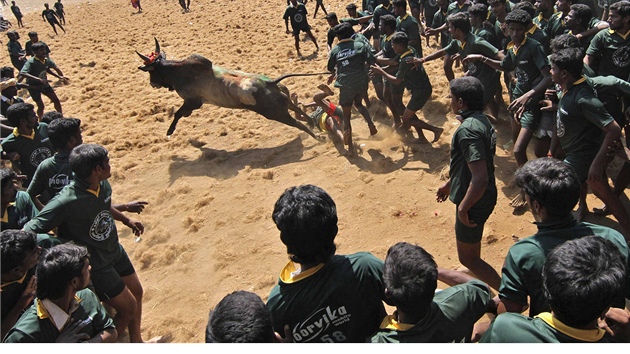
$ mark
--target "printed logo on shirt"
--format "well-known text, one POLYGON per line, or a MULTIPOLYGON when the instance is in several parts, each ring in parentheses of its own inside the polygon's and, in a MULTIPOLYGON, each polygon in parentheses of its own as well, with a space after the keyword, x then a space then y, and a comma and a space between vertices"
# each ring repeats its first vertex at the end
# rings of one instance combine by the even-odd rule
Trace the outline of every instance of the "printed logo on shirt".
MULTIPOLYGON (((557 125, 557 136, 559 137, 563 137, 565 133, 565 127, 561 119, 560 112, 563 110, 561 109, 560 109, 557 114, 556 127, 557 125)), ((566 111, 562 114, 565 114, 566 116, 566 111)))
POLYGON ((469 62, 468 63, 467 67, 468 73, 468 75, 472 75, 476 73, 477 71, 477 65, 475 63, 469 62))
POLYGON ((303 15, 300 13, 296 13, 294 16, 294 21, 297 23, 301 23, 304 19, 303 15))
POLYGON ((90 229, 89 233, 89 237, 97 241, 103 241, 109 238, 110 234, 113 229, 114 223, 109 210, 103 210, 96 216, 90 229))
POLYGON ((54 177, 49 178, 48 185, 51 188, 57 189, 61 189, 66 185, 70 183, 70 179, 68 175, 61 173, 53 176, 54 177))
POLYGON ((630 47, 626 46, 623 46, 619 48, 613 53, 612 59, 614 64, 619 67, 626 67, 630 65, 630 47))
POLYGON ((336 309, 332 309, 328 306, 314 312, 310 317, 295 326, 292 331, 292 336, 296 342, 307 342, 315 340, 319 338, 322 342, 342 342, 347 340, 346 336, 340 331, 333 331, 332 334, 321 335, 332 331, 328 329, 331 326, 339 326, 350 321, 351 316, 347 311, 344 305, 336 309))
POLYGON ((517 79, 517 83, 523 85, 527 84, 528 80, 529 82, 529 77, 527 73, 522 69, 519 67, 518 66, 515 70, 515 75, 517 79))
POLYGON ((355 55, 355 50, 353 49, 344 49, 337 53, 336 59, 339 61, 349 58, 355 55))
POLYGON ((44 160, 52 156, 52 151, 47 147, 39 147, 32 152, 30 156, 30 161, 32 165, 32 166, 36 167, 44 160))

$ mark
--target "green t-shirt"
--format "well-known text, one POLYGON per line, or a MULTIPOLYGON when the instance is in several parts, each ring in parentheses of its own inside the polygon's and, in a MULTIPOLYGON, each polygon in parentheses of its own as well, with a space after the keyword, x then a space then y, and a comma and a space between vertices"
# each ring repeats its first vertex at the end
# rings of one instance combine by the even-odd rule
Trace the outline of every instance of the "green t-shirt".
POLYGON ((282 19, 290 19, 291 26, 293 30, 300 29, 308 29, 309 27, 307 20, 307 16, 308 12, 304 4, 298 1, 295 7, 291 4, 286 8, 282 19))
POLYGON ((378 329, 380 322, 386 315, 384 306, 383 261, 366 252, 360 252, 349 255, 336 255, 320 269, 289 281, 287 277, 290 267, 285 267, 277 284, 271 291, 267 303, 272 317, 273 329, 279 333, 283 333, 285 324, 289 324, 294 342, 310 342, 314 343, 329 342, 363 342, 378 329))
MULTIPOLYGON (((549 18, 545 18, 543 13, 541 12, 539 12, 537 17, 532 18, 532 22, 545 32, 547 35, 546 28, 549 22, 549 18)), ((554 14, 550 15, 553 16, 554 14)))
MULTIPOLYGON (((486 57, 493 58, 497 57, 498 49, 485 40, 470 33, 465 38, 463 43, 454 39, 445 49, 446 53, 453 55, 459 53, 462 60, 471 54, 480 54, 486 57)), ((496 70, 485 64, 480 61, 473 62, 469 62, 467 69, 468 75, 480 79, 484 87, 490 87, 496 80, 498 73, 496 70)))
POLYGON ((624 80, 628 80, 630 76, 630 32, 623 35, 613 30, 602 30, 597 33, 591 41, 586 54, 594 57, 599 60, 599 67, 595 70, 598 76, 605 76, 612 75, 624 80))
POLYGON ((505 312, 496 317, 480 340, 479 343, 575 343, 592 342, 607 343, 611 341, 603 329, 582 330, 565 326, 558 326, 558 319, 550 320, 551 314, 547 313, 538 318, 531 318, 518 313, 505 312))
POLYGON ((407 35, 409 39, 409 43, 416 41, 413 47, 422 58, 422 42, 420 38, 419 29, 419 25, 417 21, 410 13, 407 13, 403 16, 398 16, 396 19, 396 31, 403 32, 407 35))
MULTIPOLYGON (((37 57, 30 57, 25 63, 20 72, 29 74, 33 76, 41 78, 45 80, 47 79, 47 70, 53 68, 57 68, 56 64, 49 58, 47 56, 42 63, 37 57)), ((44 86, 49 87, 49 84, 43 84, 39 81, 34 80, 26 77, 26 84, 34 86, 44 86)))
POLYGON ((541 69, 546 66, 550 66, 548 59, 544 52, 542 45, 538 42, 526 36, 524 41, 517 50, 513 43, 508 44, 507 53, 501 63, 501 67, 506 71, 514 71, 514 75, 516 79, 516 84, 512 93, 513 100, 518 98, 532 89, 542 80, 543 76, 541 73, 541 69))
POLYGON ((29 194, 23 191, 17 191, 16 198, 14 204, 9 204, 5 212, 7 217, 7 222, 4 221, 4 214, 1 224, 1 230, 15 229, 20 230, 22 229, 24 225, 38 214, 38 210, 32 200, 29 194))
POLYGON ((478 37, 479 37, 485 40, 489 43, 494 47, 498 49, 500 46, 496 36, 495 30, 491 30, 483 26, 482 26, 478 28, 472 28, 472 33, 478 37))
MULTIPOLYGON (((434 15, 431 24, 431 28, 435 29, 440 27, 446 23, 446 19, 449 14, 445 11, 438 10, 434 15)), ((449 44, 451 40, 450 35, 447 28, 440 33, 440 46, 443 48, 449 44)))
POLYGON ((427 74, 422 65, 419 65, 415 70, 413 64, 406 62, 407 58, 412 57, 420 57, 413 47, 408 47, 408 50, 395 58, 398 63, 397 71, 395 75, 397 79, 403 79, 402 83, 406 89, 411 91, 418 90, 427 90, 431 89, 431 84, 427 74))
POLYGON ((390 2, 390 4, 386 7, 381 4, 380 4, 374 9, 373 16, 371 20, 371 21, 374 25, 375 31, 379 31, 380 29, 380 18, 385 15, 394 15, 393 12, 393 7, 390 2))
POLYGON ((355 87, 363 85, 369 82, 368 72, 365 64, 375 64, 375 59, 373 53, 360 41, 354 41, 351 37, 340 41, 330 52, 327 65, 328 71, 332 72, 336 70, 337 76, 334 87, 355 87))
POLYGON ((367 12, 370 14, 372 14, 378 6, 376 5, 379 5, 379 1, 377 0, 363 0, 362 3, 362 10, 367 12))
MULTIPOLYGON (((573 216, 569 215, 568 217, 548 222, 536 222, 539 231, 532 236, 520 240, 509 248, 502 269, 502 277, 499 292, 500 298, 509 300, 523 306, 529 304, 529 316, 533 317, 542 312, 551 311, 543 292, 542 269, 548 253, 557 246, 567 241, 590 235, 597 235, 613 242, 620 250, 624 257, 628 258, 628 247, 622 235, 615 230, 604 226, 583 222, 577 222, 573 216)), ((620 294, 616 305, 623 307, 623 294, 620 294)))
POLYGON ((545 56, 550 54, 550 40, 548 36, 544 33, 544 31, 539 28, 535 25, 526 33, 527 37, 528 37, 538 42, 542 45, 543 51, 545 52, 545 56))
POLYGON ((59 193, 65 186, 69 184, 72 179, 72 170, 69 161, 69 152, 57 153, 53 156, 43 161, 37 168, 33 178, 27 189, 27 193, 30 195, 37 196, 46 192, 48 196, 52 197, 59 193))
POLYGON ((440 291, 435 294, 433 301, 428 312, 422 320, 406 330, 404 325, 396 323, 392 316, 388 316, 384 319, 378 332, 372 336, 370 342, 375 343, 470 343, 474 324, 485 314, 491 299, 491 295, 487 285, 477 280, 472 280, 467 283, 456 285, 440 291))
POLYGON ((459 5, 457 1, 451 2, 448 6, 447 11, 447 15, 450 15, 456 13, 464 12, 468 12, 468 9, 471 5, 471 1, 467 0, 461 5, 459 5))
MULTIPOLYGON (((5 343, 51 343, 55 342, 60 333, 40 300, 36 299, 35 304, 25 311, 13 328, 8 332, 3 341, 5 343)), ((96 295, 90 289, 84 289, 76 292, 75 299, 78 298, 78 308, 69 316, 76 321, 90 320, 92 321, 78 332, 88 334, 91 338, 105 330, 115 328, 112 320, 96 295)))
POLYGON ((494 205, 497 196, 494 172, 494 165, 493 161, 496 149, 496 133, 486 115, 481 112, 466 111, 461 114, 464 119, 453 135, 451 144, 450 159, 450 194, 449 198, 453 203, 457 205, 463 200, 472 179, 472 175, 467 163, 483 160, 486 162, 488 178, 488 184, 486 190, 481 198, 476 204, 490 205, 494 205))
POLYGON ((566 29, 564 21, 564 17, 562 12, 558 12, 551 15, 545 28, 545 33, 550 40, 561 34, 564 34, 566 31, 566 29))
POLYGON ((618 97, 630 97, 630 82, 618 78, 614 76, 596 76, 592 77, 585 77, 588 84, 596 90, 598 96, 606 95, 610 95, 618 97))
POLYGON ((33 137, 21 135, 17 133, 17 129, 2 141, 1 145, 3 150, 8 153, 12 152, 16 152, 20 155, 20 159, 18 163, 21 173, 27 176, 27 180, 23 184, 26 188, 30 183, 39 164, 46 159, 54 155, 54 149, 48 137, 47 123, 39 123, 35 129, 33 137))
POLYGON ((116 225, 110 211, 112 195, 112 190, 108 181, 101 181, 97 196, 94 191, 88 190, 89 185, 85 180, 76 178, 58 194, 48 202, 38 215, 25 225, 25 229, 40 233, 49 231, 57 227, 58 236, 69 241, 74 241, 78 244, 86 246, 90 254, 90 261, 93 271, 101 269, 119 260, 123 252, 122 247, 119 243, 116 225))
POLYGON ((561 146, 567 155, 567 160, 582 156, 595 156, 596 152, 600 149, 604 136, 602 128, 606 126, 614 121, 613 117, 607 112, 603 104, 596 96, 593 90, 584 79, 580 79, 563 94, 558 104, 557 122, 557 134, 561 146))
POLYGON ((29 270, 21 281, 16 281, 3 283, 1 292, 0 301, 1 302, 0 317, 3 319, 8 315, 12 308, 16 305, 20 298, 23 292, 26 288, 31 278, 35 273, 36 267, 34 267, 29 270))

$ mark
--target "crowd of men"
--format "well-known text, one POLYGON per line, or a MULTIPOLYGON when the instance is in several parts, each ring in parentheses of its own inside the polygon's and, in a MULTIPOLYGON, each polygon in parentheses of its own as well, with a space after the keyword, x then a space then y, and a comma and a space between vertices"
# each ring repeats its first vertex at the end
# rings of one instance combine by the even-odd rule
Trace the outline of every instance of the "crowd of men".
MULTIPOLYGON (((391 246, 384 261, 365 251, 346 255, 336 254, 337 214, 334 199, 317 185, 287 187, 274 205, 272 216, 290 259, 265 303, 258 295, 244 290, 229 294, 210 311, 206 334, 206 342, 614 342, 630 342, 629 215, 620 198, 630 181, 628 122, 630 97, 630 1, 574 3, 568 0, 511 3, 506 0, 472 1, 364 0, 359 11, 356 4, 345 6, 349 16, 341 18, 316 0, 328 23, 328 83, 339 89, 338 106, 332 102, 333 91, 322 83, 310 107, 318 108, 310 117, 300 117, 342 141, 351 157, 354 153, 351 123, 353 106, 363 116, 372 136, 379 133, 365 104, 370 83, 391 114, 392 127, 403 138, 426 144, 438 141, 444 129, 421 120, 416 114, 431 98, 432 84, 422 64, 440 58, 449 84, 450 107, 460 123, 451 140, 449 179, 436 191, 436 202, 451 201, 456 208, 455 235, 459 260, 470 272, 444 269, 422 246, 401 242, 391 246), (511 245, 500 273, 480 257, 482 231, 497 202, 494 168, 497 123, 504 89, 510 94, 507 106, 517 168, 514 179, 521 192, 510 203, 516 208, 527 206, 536 220, 538 232, 511 245), (584 221, 588 189, 606 204, 595 212, 614 215, 622 231, 584 221), (422 46, 438 35, 439 49, 422 46), (526 152, 531 141, 536 159, 529 160, 526 152), (388 316, 384 303, 397 309, 388 316), (431 142, 424 135, 424 129, 433 133, 431 142), (453 71, 458 61, 464 73, 453 71), (438 280, 449 286, 438 290, 438 280)), ((23 52, 16 31, 8 32, 12 67, 2 67, 2 159, 11 163, 0 169, 2 183, 1 208, 2 342, 114 342, 127 335, 129 342, 144 342, 141 331, 143 289, 133 265, 119 241, 115 220, 122 222, 139 238, 145 227, 124 213, 142 213, 147 201, 113 204, 108 151, 102 145, 83 143, 80 119, 65 117, 46 73, 68 81, 50 57, 51 49, 32 32, 23 52), (55 111, 44 113, 42 94, 52 100, 55 111), (26 102, 16 93, 25 87, 36 106, 26 102)), ((307 21, 306 1, 289 0, 283 17, 288 35, 293 34, 298 55, 301 31, 320 49, 307 21)))

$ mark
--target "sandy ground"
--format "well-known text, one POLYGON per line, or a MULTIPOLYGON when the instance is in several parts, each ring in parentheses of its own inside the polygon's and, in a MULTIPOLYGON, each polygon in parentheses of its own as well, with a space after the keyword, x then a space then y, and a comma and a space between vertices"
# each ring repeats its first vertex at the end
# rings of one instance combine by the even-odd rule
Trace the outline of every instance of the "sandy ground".
MULTIPOLYGON (((329 138, 323 143, 296 129, 266 119, 252 112, 207 106, 182 119, 170 140, 165 135, 173 113, 183 102, 174 92, 150 87, 148 74, 137 69, 142 63, 134 51, 150 53, 156 36, 169 59, 182 59, 193 53, 201 54, 218 66, 276 77, 288 73, 313 73, 325 71, 326 56, 325 45, 327 25, 320 10, 317 20, 308 17, 322 50, 316 51, 312 42, 302 42, 303 59, 297 58, 291 36, 285 34, 283 19, 285 0, 193 0, 190 13, 182 13, 176 0, 142 1, 144 12, 137 15, 127 0, 83 2, 66 1, 67 34, 56 35, 40 15, 43 1, 18 1, 18 5, 35 9, 24 17, 26 28, 18 30, 24 45, 29 30, 36 30, 52 50, 51 57, 71 81, 68 85, 55 84, 66 116, 82 119, 84 142, 103 144, 110 152, 115 203, 143 199, 150 203, 139 217, 147 230, 137 244, 128 229, 119 223, 119 237, 134 263, 145 290, 142 330, 145 338, 168 334, 175 343, 203 343, 208 311, 226 294, 241 289, 255 292, 266 299, 288 257, 271 217, 274 202, 286 187, 310 183, 324 188, 337 203, 340 228, 336 241, 339 253, 369 251, 383 259, 389 247, 400 240, 418 244, 432 253, 441 267, 459 268, 455 247, 454 226, 455 206, 449 202, 437 203, 435 195, 443 169, 448 165, 451 135, 459 125, 448 107, 447 86, 439 60, 426 65, 434 89, 420 117, 446 130, 434 145, 407 145, 389 129, 391 119, 370 88, 372 107, 379 133, 372 137, 358 112, 353 112, 354 140, 361 150, 356 158, 343 157, 329 138)), ((508 203, 518 190, 510 184, 516 166, 509 145, 509 127, 502 113, 495 162, 499 201, 486 226, 481 255, 499 271, 506 253, 515 240, 535 233, 531 214, 525 209, 515 213, 508 203)), ((286 79, 283 83, 305 101, 325 79, 324 75, 286 79)), ((327 9, 345 15, 346 0, 326 0, 327 9)), ((614 219, 589 215, 588 220, 618 228, 614 219)), ((589 194, 589 207, 600 206, 600 202, 589 194)), ((9 65, 7 51, 2 49, 2 65, 9 65)), ((426 54, 436 49, 434 40, 424 49, 426 54)), ((16 25, 8 7, 4 8, 5 14, 16 25)), ((306 4, 312 14, 315 1, 306 4)), ((44 98, 48 111, 53 105, 44 98)))

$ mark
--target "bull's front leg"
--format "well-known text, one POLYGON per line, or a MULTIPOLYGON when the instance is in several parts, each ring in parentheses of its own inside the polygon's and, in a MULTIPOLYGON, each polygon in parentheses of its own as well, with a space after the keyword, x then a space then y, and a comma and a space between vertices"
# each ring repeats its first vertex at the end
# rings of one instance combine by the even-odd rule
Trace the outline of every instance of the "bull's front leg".
POLYGON ((183 105, 174 113, 174 118, 167 132, 167 137, 171 136, 175 130, 179 119, 182 117, 186 117, 190 116, 193 111, 200 108, 203 104, 200 99, 192 99, 190 100, 185 100, 183 105))

